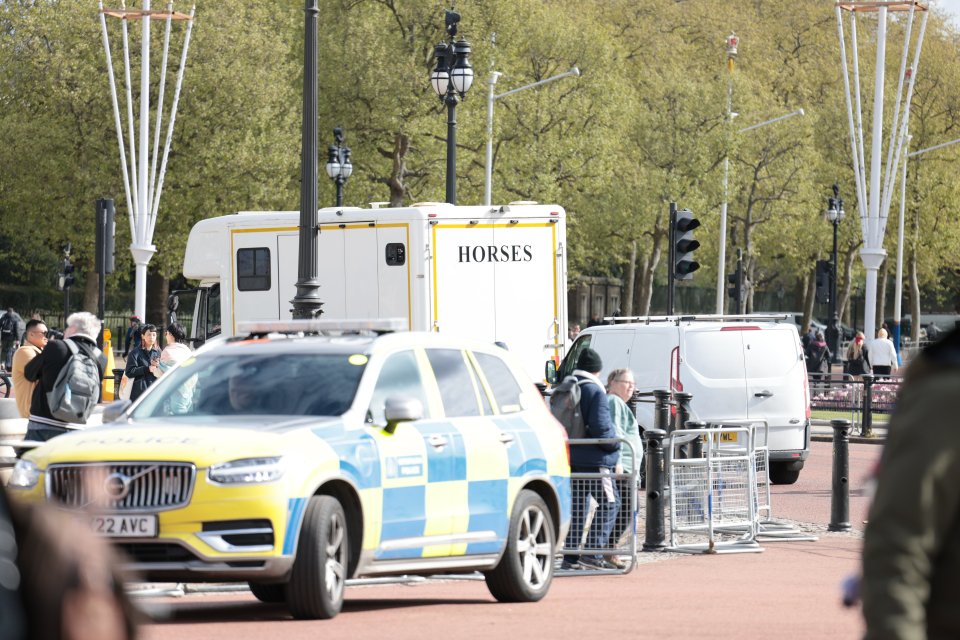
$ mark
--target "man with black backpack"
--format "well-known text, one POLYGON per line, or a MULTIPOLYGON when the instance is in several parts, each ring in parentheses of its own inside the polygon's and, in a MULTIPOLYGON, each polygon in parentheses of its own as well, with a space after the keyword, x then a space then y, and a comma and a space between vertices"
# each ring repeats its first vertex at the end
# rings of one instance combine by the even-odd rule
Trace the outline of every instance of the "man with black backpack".
POLYGON ((7 371, 11 371, 13 354, 19 345, 20 339, 23 332, 23 323, 22 319, 11 306, 0 318, 0 362, 7 371))
MULTIPOLYGON (((576 474, 590 474, 587 478, 572 478, 572 520, 570 530, 564 546, 569 549, 579 549, 588 508, 590 496, 598 503, 584 546, 587 550, 607 548, 621 503, 617 484, 611 477, 619 460, 620 442, 606 444, 583 444, 570 446, 571 473, 576 474)), ((597 376, 602 369, 602 359, 592 348, 585 348, 579 355, 573 375, 577 378, 580 395, 580 414, 585 425, 585 439, 617 439, 617 433, 610 417, 605 388, 597 376)), ((565 555, 561 568, 613 569, 618 568, 599 554, 565 555)))
POLYGON ((44 441, 73 429, 83 428, 98 400, 107 360, 95 344, 101 327, 100 319, 88 312, 78 312, 69 316, 63 340, 51 340, 40 354, 27 364, 24 373, 27 380, 39 382, 33 391, 26 440, 44 441))

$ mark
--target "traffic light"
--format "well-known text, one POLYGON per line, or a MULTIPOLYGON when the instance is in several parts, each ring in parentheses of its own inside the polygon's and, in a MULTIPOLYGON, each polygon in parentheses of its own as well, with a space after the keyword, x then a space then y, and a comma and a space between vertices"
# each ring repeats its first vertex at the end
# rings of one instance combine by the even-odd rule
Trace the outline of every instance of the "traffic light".
POLYGON ((738 261, 736 271, 728 275, 727 279, 731 286, 727 291, 734 302, 735 313, 740 313, 742 295, 743 291, 742 282, 742 263, 738 261))
POLYGON ((74 270, 74 266, 68 257, 65 256, 62 267, 62 284, 61 289, 66 289, 73 285, 75 281, 75 278, 73 274, 74 270))
POLYGON ((816 284, 815 299, 817 303, 828 303, 830 299, 832 272, 832 266, 830 262, 825 260, 818 260, 816 264, 815 277, 816 284))
POLYGON ((689 280, 693 278, 693 273, 702 266, 694 259, 693 252, 700 247, 700 243, 693 236, 693 230, 699 227, 701 223, 689 209, 682 209, 676 212, 675 225, 673 232, 674 242, 674 272, 676 279, 689 280))

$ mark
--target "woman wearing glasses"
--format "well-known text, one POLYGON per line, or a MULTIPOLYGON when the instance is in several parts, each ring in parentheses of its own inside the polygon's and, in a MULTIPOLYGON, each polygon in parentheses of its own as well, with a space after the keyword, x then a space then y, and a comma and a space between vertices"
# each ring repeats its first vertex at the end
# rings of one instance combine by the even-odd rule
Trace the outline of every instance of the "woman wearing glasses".
MULTIPOLYGON (((643 447, 637 420, 634 413, 626 403, 632 398, 635 390, 635 382, 632 370, 625 368, 617 368, 610 373, 607 380, 608 403, 610 415, 618 436, 626 440, 630 446, 620 446, 620 460, 616 470, 617 474, 633 474, 638 471, 643 459, 643 447)), ((630 546, 619 542, 626 531, 632 534, 633 514, 636 507, 635 501, 637 494, 636 487, 629 487, 627 479, 618 480, 623 507, 615 525, 611 539, 616 546, 630 546)), ((617 563, 617 558, 612 558, 611 562, 617 563)))

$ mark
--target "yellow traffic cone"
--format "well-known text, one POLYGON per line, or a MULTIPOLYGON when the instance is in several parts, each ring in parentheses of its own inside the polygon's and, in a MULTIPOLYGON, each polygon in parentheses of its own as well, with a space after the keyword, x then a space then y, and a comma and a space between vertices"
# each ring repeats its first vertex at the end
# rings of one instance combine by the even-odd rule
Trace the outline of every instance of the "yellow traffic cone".
MULTIPOLYGON (((103 350, 107 357, 107 362, 105 374, 112 376, 112 372, 115 367, 115 360, 111 342, 112 334, 109 329, 104 328, 103 332, 104 346, 103 350)), ((111 378, 102 380, 102 402, 111 402, 115 399, 114 395, 115 381, 111 378)))

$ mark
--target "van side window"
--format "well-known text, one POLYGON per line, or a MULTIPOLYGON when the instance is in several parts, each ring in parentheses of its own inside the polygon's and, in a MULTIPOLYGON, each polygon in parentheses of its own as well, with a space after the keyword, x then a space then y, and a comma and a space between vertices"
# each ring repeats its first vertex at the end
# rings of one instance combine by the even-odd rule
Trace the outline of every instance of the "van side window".
POLYGON ((586 348, 590 346, 593 335, 587 334, 579 337, 572 347, 562 363, 560 371, 558 375, 560 380, 564 377, 572 374, 580 354, 586 348))
POLYGON ((237 287, 239 291, 265 291, 271 289, 270 256, 270 250, 265 247, 260 248, 242 248, 237 250, 237 287))
POLYGON ((504 361, 492 355, 476 352, 474 354, 502 414, 520 412, 522 408, 520 401, 521 387, 504 361))
POLYGON ((429 410, 419 367, 413 351, 403 351, 389 356, 385 362, 380 372, 373 392, 370 406, 367 415, 367 422, 382 425, 386 425, 385 412, 385 403, 388 398, 393 397, 415 398, 421 402, 425 415, 429 410))
POLYGON ((478 396, 482 396, 482 400, 488 413, 492 413, 487 400, 469 369, 463 353, 455 349, 426 349, 427 356, 435 375, 446 417, 481 416, 478 396))

